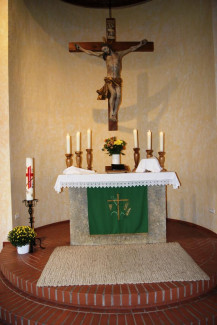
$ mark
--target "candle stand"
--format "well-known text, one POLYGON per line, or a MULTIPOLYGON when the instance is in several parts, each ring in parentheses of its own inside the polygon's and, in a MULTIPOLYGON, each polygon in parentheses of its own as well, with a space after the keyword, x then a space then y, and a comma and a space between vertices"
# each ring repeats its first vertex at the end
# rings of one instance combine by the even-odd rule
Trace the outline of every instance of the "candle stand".
POLYGON ((86 149, 87 155, 86 153, 87 163, 87 169, 90 170, 92 169, 91 165, 92 167, 92 149, 86 149))
MULTIPOLYGON (((32 200, 24 200, 21 202, 25 203, 25 206, 28 207, 29 219, 30 220, 29 222, 32 229, 34 229, 34 222, 33 213, 33 209, 36 205, 38 201, 38 199, 34 199, 32 200)), ((33 242, 32 240, 30 243, 30 251, 28 252, 33 253, 33 246, 37 246, 36 245, 35 241, 38 240, 39 240, 40 244, 40 248, 45 249, 45 247, 42 247, 41 244, 41 239, 39 238, 35 238, 33 242)))
POLYGON ((81 156, 82 152, 81 151, 77 151, 75 152, 76 156, 76 164, 78 168, 81 168, 81 160, 82 160, 81 156))
POLYGON ((165 152, 161 151, 157 153, 159 154, 159 156, 158 161, 159 159, 159 163, 162 169, 161 171, 163 172, 167 170, 164 168, 165 158, 165 152))
POLYGON ((135 166, 133 170, 132 170, 134 173, 137 168, 139 163, 140 157, 140 152, 139 154, 140 148, 133 148, 134 152, 134 158, 135 166))
POLYGON ((153 150, 151 149, 147 149, 149 150, 146 150, 147 155, 145 156, 148 158, 152 158, 153 157, 152 152, 153 154, 153 150))
POLYGON ((66 158, 66 164, 67 168, 72 166, 73 161, 72 160, 72 156, 74 155, 70 154, 65 154, 66 158))

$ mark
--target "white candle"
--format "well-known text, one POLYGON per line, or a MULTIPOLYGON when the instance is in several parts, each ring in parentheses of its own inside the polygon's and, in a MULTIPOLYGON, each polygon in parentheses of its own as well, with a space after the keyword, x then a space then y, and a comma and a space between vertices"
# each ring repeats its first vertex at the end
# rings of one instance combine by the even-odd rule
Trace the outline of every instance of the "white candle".
POLYGON ((91 149, 91 139, 92 141, 91 136, 91 131, 89 128, 87 131, 87 149, 91 149))
POLYGON ((34 177, 33 162, 33 158, 26 158, 26 200, 29 201, 33 200, 34 198, 34 182, 33 184, 34 177))
POLYGON ((152 140, 151 142, 152 135, 151 137, 151 132, 150 129, 147 133, 147 150, 151 150, 152 146, 151 145, 152 140))
POLYGON ((137 129, 135 129, 133 130, 134 142, 134 148, 138 148, 138 133, 137 129))
POLYGON ((160 152, 163 152, 164 150, 164 134, 162 131, 159 133, 160 147, 160 152))
POLYGON ((67 132, 66 141, 66 152, 67 154, 71 154, 70 138, 70 136, 67 132))
POLYGON ((80 132, 77 132, 76 135, 76 151, 80 151, 80 132))

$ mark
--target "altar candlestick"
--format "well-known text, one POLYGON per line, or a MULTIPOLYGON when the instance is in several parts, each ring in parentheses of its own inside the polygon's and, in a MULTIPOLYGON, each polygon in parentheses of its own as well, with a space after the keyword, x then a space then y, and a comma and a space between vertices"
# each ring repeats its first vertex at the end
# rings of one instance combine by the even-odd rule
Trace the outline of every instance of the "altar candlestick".
POLYGON ((91 149, 91 131, 89 128, 87 131, 87 149, 91 149))
POLYGON ((77 152, 80 151, 80 132, 77 132, 76 135, 76 150, 77 152))
POLYGON ((161 131, 159 135, 160 143, 160 152, 163 152, 164 150, 164 133, 161 131))
POLYGON ((147 133, 147 149, 150 150, 152 149, 151 142, 151 132, 150 129, 147 133))
POLYGON ((33 158, 26 158, 26 200, 29 201, 33 200, 34 198, 34 186, 33 179, 34 175, 33 164, 33 158))
POLYGON ((133 130, 134 142, 134 148, 138 148, 138 130, 136 129, 133 130))
POLYGON ((67 132, 66 141, 66 152, 67 154, 71 154, 71 149, 70 140, 70 136, 67 132))

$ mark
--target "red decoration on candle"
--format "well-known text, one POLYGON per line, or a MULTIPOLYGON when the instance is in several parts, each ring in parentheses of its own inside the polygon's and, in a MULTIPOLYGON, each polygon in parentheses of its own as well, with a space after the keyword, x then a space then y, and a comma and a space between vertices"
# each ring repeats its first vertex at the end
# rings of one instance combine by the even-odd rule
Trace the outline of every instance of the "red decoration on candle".
POLYGON ((32 187, 33 173, 31 170, 31 166, 30 165, 27 169, 26 177, 28 177, 28 182, 27 183, 28 189, 32 187))

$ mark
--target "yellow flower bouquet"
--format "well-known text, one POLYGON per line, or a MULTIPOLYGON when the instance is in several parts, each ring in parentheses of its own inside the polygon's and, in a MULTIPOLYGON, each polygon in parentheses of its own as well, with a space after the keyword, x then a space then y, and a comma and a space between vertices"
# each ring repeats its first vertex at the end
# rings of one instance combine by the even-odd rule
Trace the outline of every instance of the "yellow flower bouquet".
POLYGON ((16 247, 19 246, 17 247, 23 246, 35 240, 36 235, 35 230, 28 226, 17 226, 10 231, 8 235, 8 239, 11 244, 16 247))
POLYGON ((104 151, 106 150, 110 157, 111 156, 114 154, 120 154, 124 155, 125 154, 121 151, 125 149, 126 143, 124 140, 117 139, 116 137, 112 137, 104 140, 105 143, 103 149, 102 147, 102 151, 104 151))

